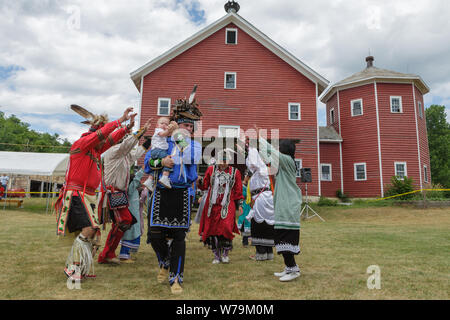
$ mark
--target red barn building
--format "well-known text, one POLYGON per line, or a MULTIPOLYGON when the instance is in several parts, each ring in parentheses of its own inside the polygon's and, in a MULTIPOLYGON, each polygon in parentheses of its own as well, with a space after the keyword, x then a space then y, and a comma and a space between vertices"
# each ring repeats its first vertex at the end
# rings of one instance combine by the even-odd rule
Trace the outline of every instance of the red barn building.
MULTIPOLYGON (((372 56, 367 59, 367 68, 329 87, 326 79, 277 44, 230 8, 226 15, 163 54, 131 73, 131 78, 140 93, 140 123, 144 123, 147 119, 170 115, 172 105, 178 98, 188 96, 195 83, 198 87, 196 98, 203 115, 202 120, 196 131, 197 136, 208 138, 217 134, 221 136, 235 136, 252 129, 254 124, 263 129, 268 129, 269 139, 273 130, 278 130, 279 138, 289 138, 302 140, 297 146, 296 163, 298 167, 311 168, 312 182, 308 184, 308 195, 335 197, 337 189, 352 197, 376 197, 384 195, 385 188, 393 175, 413 177, 417 188, 430 181, 430 166, 423 97, 430 90, 419 76, 374 68, 372 56), (321 101, 326 104, 327 127, 319 127, 318 114, 319 95, 321 101)), ((297 182, 301 185, 299 171, 297 182)))
MULTIPOLYGON (((423 97, 430 89, 418 75, 401 73, 377 68, 373 66, 373 57, 366 57, 367 68, 329 87, 321 96, 321 101, 326 104, 327 120, 327 127, 336 131, 342 139, 338 147, 339 151, 332 156, 325 151, 325 145, 321 146, 321 162, 333 162, 338 164, 332 167, 334 171, 340 172, 340 177, 332 175, 340 180, 340 190, 353 197, 368 197, 383 196, 392 176, 413 178, 416 188, 422 188, 424 184, 430 182, 430 164, 424 107, 423 97)), ((336 190, 336 182, 325 187, 324 194, 331 196, 336 190)))
POLYGON ((188 96, 195 83, 198 87, 196 98, 203 115, 201 124, 196 133, 206 137, 211 136, 211 129, 215 129, 227 136, 232 136, 253 128, 254 123, 262 129, 268 129, 269 138, 273 129, 279 129, 279 138, 290 138, 302 140, 297 146, 296 160, 299 166, 311 168, 313 180, 309 185, 308 192, 314 195, 320 194, 319 163, 319 151, 318 98, 328 85, 327 80, 277 44, 231 9, 226 15, 170 50, 131 73, 131 77, 141 94, 140 123, 144 123, 147 119, 170 114, 171 106, 177 98, 188 96))

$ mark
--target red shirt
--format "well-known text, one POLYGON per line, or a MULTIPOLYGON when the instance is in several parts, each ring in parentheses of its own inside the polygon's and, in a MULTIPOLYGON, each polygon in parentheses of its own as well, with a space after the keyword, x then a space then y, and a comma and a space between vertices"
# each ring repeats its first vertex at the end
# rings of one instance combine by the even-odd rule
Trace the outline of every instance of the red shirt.
POLYGON ((92 193, 99 185, 101 181, 101 154, 122 139, 129 129, 123 128, 113 131, 121 125, 118 120, 107 124, 95 132, 88 132, 83 134, 81 138, 76 141, 72 146, 70 150, 70 157, 68 167, 66 174, 66 186, 67 190, 74 189, 73 186, 84 188, 86 185, 86 192, 92 193))

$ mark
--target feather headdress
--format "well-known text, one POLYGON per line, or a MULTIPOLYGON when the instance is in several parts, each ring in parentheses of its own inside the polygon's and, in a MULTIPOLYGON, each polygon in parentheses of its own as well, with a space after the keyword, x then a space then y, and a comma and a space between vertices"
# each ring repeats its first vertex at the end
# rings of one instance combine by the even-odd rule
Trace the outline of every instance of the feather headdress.
POLYGON ((100 115, 96 115, 82 107, 78 105, 72 104, 71 109, 87 120, 80 122, 82 123, 90 125, 94 127, 98 127, 103 125, 109 122, 108 116, 105 114, 100 115))
POLYGON ((198 104, 195 98, 196 91, 197 89, 197 85, 195 85, 190 95, 189 99, 183 98, 185 99, 177 99, 173 109, 173 113, 172 117, 175 121, 181 118, 189 119, 195 121, 200 120, 202 114, 198 107, 198 104))

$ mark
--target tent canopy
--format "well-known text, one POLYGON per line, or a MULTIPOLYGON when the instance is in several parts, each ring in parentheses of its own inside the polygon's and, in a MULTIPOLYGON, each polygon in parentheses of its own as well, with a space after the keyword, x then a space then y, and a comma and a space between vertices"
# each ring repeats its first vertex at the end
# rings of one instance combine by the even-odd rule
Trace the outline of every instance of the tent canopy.
POLYGON ((53 153, 14 152, 0 151, 0 174, 36 175, 49 176, 64 176, 65 174, 69 159, 69 154, 53 153))

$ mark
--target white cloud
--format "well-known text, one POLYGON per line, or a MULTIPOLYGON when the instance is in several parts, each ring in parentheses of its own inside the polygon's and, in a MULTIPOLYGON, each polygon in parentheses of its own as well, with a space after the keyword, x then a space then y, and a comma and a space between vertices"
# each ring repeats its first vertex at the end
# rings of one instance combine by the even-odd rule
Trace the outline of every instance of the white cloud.
MULTIPOLYGON (((0 7, 0 67, 15 65, 25 68, 6 79, 0 78, 0 110, 17 114, 47 114, 49 119, 55 114, 73 115, 73 123, 59 126, 49 124, 48 128, 70 139, 75 139, 83 129, 79 127, 80 118, 69 109, 70 104, 77 103, 95 112, 108 112, 111 118, 118 117, 127 106, 138 106, 138 93, 128 74, 171 48, 224 15, 225 0, 119 0, 115 1, 93 0, 24 1, 4 1, 0 7), (204 10, 204 22, 192 21, 187 10, 193 8, 204 10)), ((426 104, 436 101, 449 104, 450 98, 449 81, 450 67, 450 23, 448 19, 450 12, 448 1, 442 0, 426 1, 373 1, 305 1, 283 0, 275 1, 241 0, 239 14, 279 44, 333 83, 363 69, 369 50, 375 57, 375 66, 402 72, 420 74, 432 90, 426 97, 426 104)))

